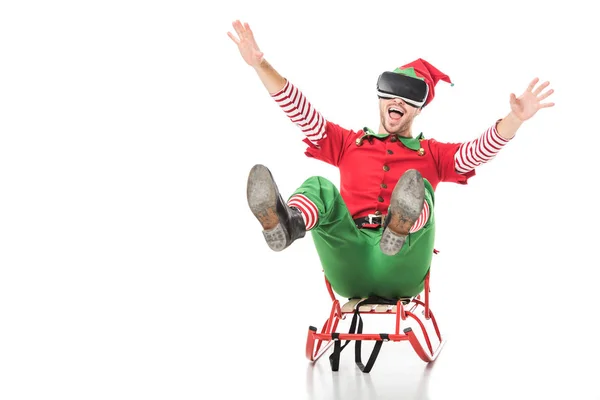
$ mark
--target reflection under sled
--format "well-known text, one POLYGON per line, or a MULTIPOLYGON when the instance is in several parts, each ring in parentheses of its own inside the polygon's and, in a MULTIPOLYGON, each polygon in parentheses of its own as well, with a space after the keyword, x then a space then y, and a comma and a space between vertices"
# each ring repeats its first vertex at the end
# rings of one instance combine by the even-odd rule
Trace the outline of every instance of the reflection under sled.
POLYGON ((416 353, 423 361, 430 363, 436 359, 445 343, 430 307, 430 271, 425 278, 423 291, 417 296, 410 298, 386 299, 375 297, 359 299, 350 299, 342 306, 334 293, 329 281, 325 278, 326 286, 332 301, 331 311, 320 332, 313 326, 309 326, 306 348, 306 357, 315 363, 331 346, 335 346, 329 358, 332 371, 338 371, 341 352, 351 341, 355 341, 355 362, 362 372, 366 373, 370 372, 380 351, 383 342, 395 342, 408 341, 416 353), (395 329, 393 333, 364 333, 362 315, 384 315, 390 318, 395 315, 395 329), (361 341, 375 341, 374 347, 366 365, 361 362, 361 341), (337 332, 338 323, 352 313, 352 319, 348 333, 337 332), (418 327, 417 332, 411 327, 405 326, 410 322, 415 322, 418 327), (435 347, 432 343, 433 332, 437 338, 435 347), (434 329, 427 329, 425 325, 430 325, 434 329), (342 346, 342 340, 347 342, 342 346))

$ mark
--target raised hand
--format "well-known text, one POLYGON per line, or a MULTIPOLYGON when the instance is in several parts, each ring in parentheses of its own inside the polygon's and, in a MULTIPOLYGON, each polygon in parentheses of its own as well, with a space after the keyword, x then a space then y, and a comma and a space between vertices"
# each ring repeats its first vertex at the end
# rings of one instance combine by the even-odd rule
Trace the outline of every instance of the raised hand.
POLYGON ((555 91, 551 89, 544 91, 550 83, 547 81, 536 87, 540 79, 536 78, 531 81, 531 82, 523 94, 517 98, 514 93, 511 93, 510 98, 510 104, 512 112, 519 120, 524 121, 529 119, 535 115, 539 109, 551 107, 555 105, 553 102, 541 102, 550 96, 555 91))
POLYGON ((230 32, 228 32, 228 36, 236 43, 242 57, 247 64, 253 67, 260 65, 264 55, 260 50, 257 44, 252 31, 248 23, 241 23, 238 19, 231 24, 237 34, 237 37, 230 32))

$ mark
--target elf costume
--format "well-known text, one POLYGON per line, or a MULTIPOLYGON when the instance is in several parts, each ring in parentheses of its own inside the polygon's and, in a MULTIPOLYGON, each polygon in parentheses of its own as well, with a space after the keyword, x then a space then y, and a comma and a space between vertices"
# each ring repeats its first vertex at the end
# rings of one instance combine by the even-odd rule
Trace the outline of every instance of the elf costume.
MULTIPOLYGON (((340 172, 340 189, 324 177, 314 176, 304 181, 285 202, 281 196, 271 172, 261 164, 253 167, 248 178, 247 195, 250 209, 262 225, 264 238, 273 250, 280 251, 310 231, 326 277, 337 294, 347 298, 363 298, 376 296, 393 299, 411 297, 421 293, 434 251, 435 229, 435 189, 440 182, 452 182, 463 185, 474 175, 476 167, 492 159, 508 141, 500 136, 496 129, 497 121, 476 139, 463 143, 445 143, 425 138, 422 133, 413 138, 374 132, 366 127, 357 131, 346 129, 324 118, 288 79, 284 88, 271 96, 286 114, 305 133, 306 155, 337 167, 340 172)), ((424 107, 433 100, 435 84, 440 80, 452 83, 448 77, 422 58, 394 70, 381 73, 377 83, 377 95, 381 98, 400 98, 412 107, 424 107)))

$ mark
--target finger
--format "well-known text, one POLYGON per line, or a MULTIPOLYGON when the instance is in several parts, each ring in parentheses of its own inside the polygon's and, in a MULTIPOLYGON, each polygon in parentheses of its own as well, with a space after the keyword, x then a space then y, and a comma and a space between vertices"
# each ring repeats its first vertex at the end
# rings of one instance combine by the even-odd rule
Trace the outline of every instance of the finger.
POLYGON ((542 90, 546 88, 549 84, 548 80, 536 88, 533 92, 533 94, 537 96, 538 95, 542 92, 542 90))
POLYGON ((530 83, 527 89, 527 91, 530 91, 530 93, 538 82, 539 80, 539 78, 535 77, 530 83))
POLYGON ((243 25, 243 29, 244 37, 247 38, 251 38, 252 36, 252 32, 250 28, 248 23, 244 23, 243 25))
POLYGON ((240 21, 239 20, 235 20, 232 25, 238 36, 239 37, 241 38, 243 34, 244 30, 244 29, 240 21))
POLYGON ((552 107, 556 104, 553 102, 546 102, 548 103, 543 103, 539 105, 539 108, 547 108, 552 107))
POLYGON ((517 102, 516 94, 512 93, 510 95, 510 103, 513 104, 517 102))
POLYGON ((545 99, 553 93, 555 92, 553 91, 555 90, 551 89, 542 94, 537 97, 540 102, 545 99))
POLYGON ((248 23, 244 23, 244 37, 248 39, 254 40, 254 35, 252 30, 249 24, 248 23))
POLYGON ((227 32, 228 36, 231 38, 234 43, 239 44, 240 42, 231 32, 227 32))
POLYGON ((249 25, 249 23, 244 23, 245 32, 249 38, 254 38, 253 32, 249 25))

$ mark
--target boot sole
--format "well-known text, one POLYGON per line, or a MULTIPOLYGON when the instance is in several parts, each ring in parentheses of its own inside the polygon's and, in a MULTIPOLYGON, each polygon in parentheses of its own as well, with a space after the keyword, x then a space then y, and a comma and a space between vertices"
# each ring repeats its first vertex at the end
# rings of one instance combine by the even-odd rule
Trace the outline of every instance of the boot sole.
POLYGON ((387 255, 394 255, 398 253, 403 246, 411 228, 417 220, 422 212, 425 195, 424 184, 422 176, 417 170, 410 170, 403 174, 393 191, 390 202, 390 211, 391 217, 389 223, 383 233, 380 243, 380 247, 383 253, 387 255))
POLYGON ((275 251, 282 251, 286 246, 286 233, 284 228, 281 224, 277 212, 277 204, 279 192, 273 177, 268 168, 262 165, 255 165, 250 171, 247 184, 247 200, 251 211, 260 223, 263 229, 263 235, 270 248, 275 251))

